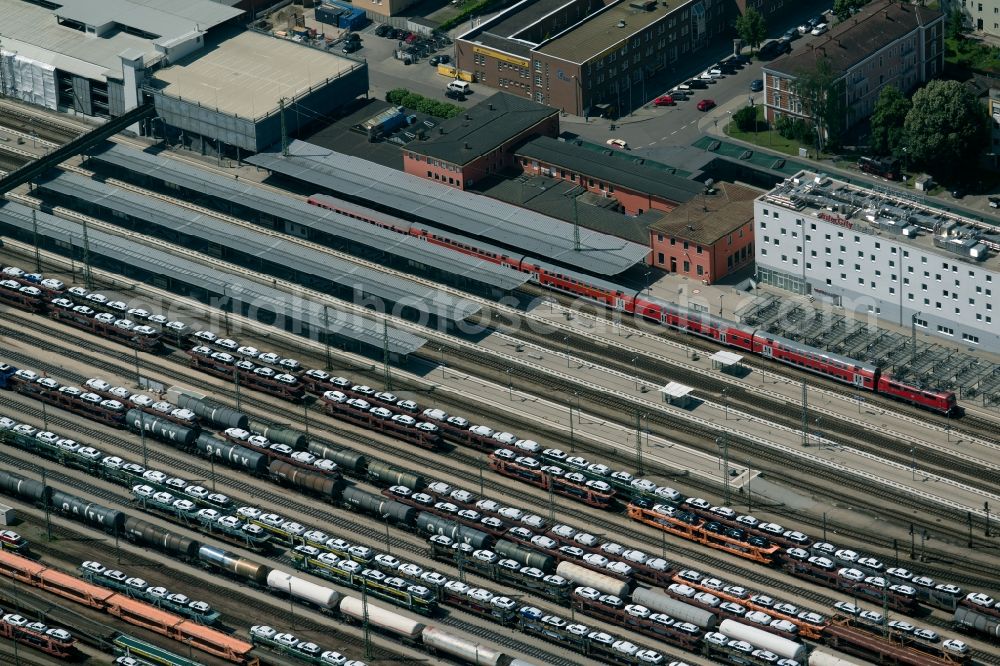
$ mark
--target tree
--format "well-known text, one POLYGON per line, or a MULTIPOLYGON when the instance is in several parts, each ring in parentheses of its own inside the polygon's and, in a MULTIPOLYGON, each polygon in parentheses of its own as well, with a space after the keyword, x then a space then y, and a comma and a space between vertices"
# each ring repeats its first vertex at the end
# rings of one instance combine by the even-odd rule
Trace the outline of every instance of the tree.
POLYGON ((753 49, 757 49, 766 37, 767 31, 767 27, 763 16, 755 9, 751 7, 747 9, 745 13, 737 19, 735 26, 740 38, 753 49))
POLYGON ((972 90, 959 82, 951 80, 932 80, 912 96, 912 107, 907 114, 904 123, 905 144, 910 159, 944 181, 961 179, 978 167, 979 157, 989 142, 990 132, 988 114, 972 90))
POLYGON ((898 155, 904 144, 904 124, 906 117, 912 106, 912 102, 893 86, 886 86, 882 90, 876 103, 871 118, 871 135, 870 146, 873 152, 878 155, 898 155))
POLYGON ((742 108, 733 114, 733 120, 740 131, 745 132, 754 131, 757 125, 757 107, 748 105, 742 108))
POLYGON ((946 25, 946 36, 950 39, 956 40, 962 37, 964 26, 964 22, 961 9, 955 5, 948 15, 946 25))
POLYGON ((833 14, 837 17, 838 21, 844 21, 867 4, 868 0, 835 0, 833 7, 833 14))
POLYGON ((844 82, 840 74, 834 70, 830 60, 826 55, 817 59, 813 68, 800 73, 793 83, 793 90, 801 103, 803 114, 810 119, 815 130, 816 147, 822 151, 825 144, 838 145, 841 134, 845 128, 846 116, 846 106, 844 82))

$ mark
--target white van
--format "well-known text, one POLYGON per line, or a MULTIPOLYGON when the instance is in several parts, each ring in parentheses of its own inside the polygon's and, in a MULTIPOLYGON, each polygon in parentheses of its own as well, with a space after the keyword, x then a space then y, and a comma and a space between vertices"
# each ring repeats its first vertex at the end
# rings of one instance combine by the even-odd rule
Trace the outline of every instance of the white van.
POLYGON ((463 94, 469 94, 471 91, 469 83, 464 81, 458 80, 453 80, 447 85, 447 89, 453 91, 463 94))

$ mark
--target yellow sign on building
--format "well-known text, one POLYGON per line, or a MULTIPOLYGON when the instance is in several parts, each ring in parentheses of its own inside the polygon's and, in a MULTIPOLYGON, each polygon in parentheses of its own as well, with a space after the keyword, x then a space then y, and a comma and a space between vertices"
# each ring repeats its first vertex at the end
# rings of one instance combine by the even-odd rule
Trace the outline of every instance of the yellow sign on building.
POLYGON ((484 47, 474 46, 473 51, 475 54, 487 56, 519 67, 528 68, 530 64, 529 60, 484 47))

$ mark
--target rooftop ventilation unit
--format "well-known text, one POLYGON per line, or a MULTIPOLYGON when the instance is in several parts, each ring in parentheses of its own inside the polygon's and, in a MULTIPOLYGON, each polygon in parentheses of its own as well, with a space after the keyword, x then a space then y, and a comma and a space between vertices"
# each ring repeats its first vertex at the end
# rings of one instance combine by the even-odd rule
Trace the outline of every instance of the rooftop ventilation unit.
POLYGON ((649 12, 650 11, 654 11, 658 5, 657 0, 632 0, 629 4, 630 7, 636 9, 649 12))
POLYGON ((976 261, 982 261, 988 258, 988 247, 980 241, 980 232, 976 229, 950 220, 939 225, 935 232, 933 241, 935 246, 957 255, 976 261))
POLYGON ((623 20, 619 20, 617 24, 617 27, 620 28, 625 28, 626 26, 626 22, 623 20))

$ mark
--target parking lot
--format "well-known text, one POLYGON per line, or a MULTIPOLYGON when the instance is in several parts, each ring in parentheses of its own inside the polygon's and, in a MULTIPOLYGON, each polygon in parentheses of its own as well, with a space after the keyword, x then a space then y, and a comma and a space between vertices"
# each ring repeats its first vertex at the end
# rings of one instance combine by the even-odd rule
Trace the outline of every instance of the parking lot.
POLYGON ((450 59, 454 59, 454 49, 452 45, 428 49, 417 55, 416 63, 408 64, 395 58, 395 50, 407 47, 405 42, 375 35, 375 31, 379 24, 372 23, 359 33, 362 40, 362 48, 353 54, 352 57, 363 59, 369 64, 370 95, 383 100, 387 91, 397 88, 404 88, 424 96, 461 105, 473 104, 485 97, 486 89, 479 89, 473 84, 473 93, 465 103, 445 98, 445 87, 451 78, 439 74, 436 66, 428 63, 434 55, 446 55, 450 59))

